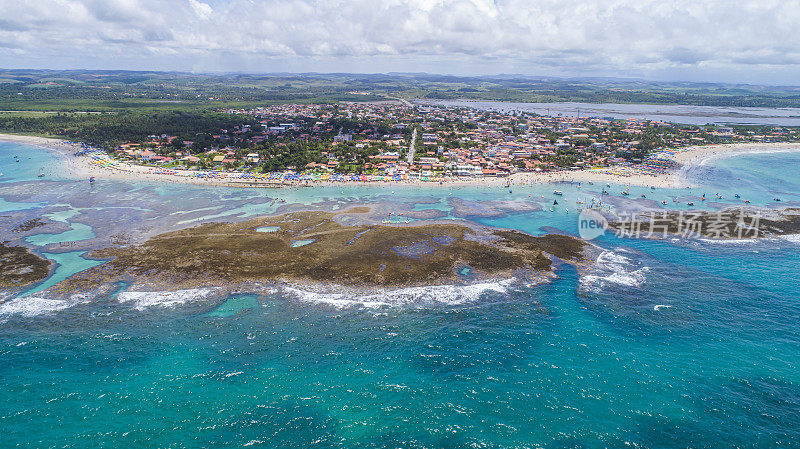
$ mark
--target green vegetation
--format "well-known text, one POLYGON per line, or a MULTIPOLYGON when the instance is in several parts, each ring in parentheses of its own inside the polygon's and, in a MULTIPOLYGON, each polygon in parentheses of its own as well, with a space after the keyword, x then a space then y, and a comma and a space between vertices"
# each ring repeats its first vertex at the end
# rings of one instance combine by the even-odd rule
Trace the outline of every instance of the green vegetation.
POLYGON ((231 128, 243 124, 259 125, 252 117, 232 114, 198 111, 193 112, 185 111, 124 111, 116 113, 70 113, 34 114, 25 112, 21 113, 0 113, 0 131, 19 134, 31 134, 63 137, 110 149, 124 142, 131 141, 139 142, 145 140, 151 135, 184 135, 193 137, 200 133, 212 134, 226 128, 231 128))
POLYGON ((800 107, 800 88, 767 86, 678 82, 655 82, 636 80, 537 78, 520 76, 490 77, 462 77, 422 74, 229 74, 221 75, 155 72, 0 70, 0 110, 75 111, 113 111, 123 109, 169 110, 192 110, 197 108, 250 107, 282 103, 328 103, 340 101, 365 101, 384 100, 390 97, 439 99, 466 99, 525 102, 560 102, 676 104, 730 106, 800 107))
POLYGON ((139 110, 188 110, 262 106, 281 103, 329 103, 341 101, 365 101, 386 99, 382 94, 353 94, 354 89, 344 80, 336 77, 300 76, 212 75, 151 72, 98 71, 68 71, 0 70, 0 111, 57 111, 61 112, 139 110))
MULTIPOLYGON (((349 74, 257 75, 235 74, 218 75, 152 72, 0 70, 0 132, 58 137, 84 142, 110 151, 125 143, 139 143, 148 156, 129 155, 162 166, 191 165, 201 168, 219 168, 267 172, 290 170, 333 171, 340 173, 380 173, 385 160, 374 157, 387 151, 399 153, 400 162, 405 159, 412 130, 416 128, 415 159, 435 157, 446 163, 445 153, 488 148, 501 142, 484 137, 479 143, 465 138, 469 131, 485 124, 508 138, 525 143, 527 115, 496 115, 484 110, 479 117, 447 116, 432 121, 422 108, 377 113, 368 118, 352 113, 348 104, 401 98, 436 99, 459 98, 508 101, 565 101, 642 103, 672 103, 727 106, 800 106, 800 88, 692 83, 659 83, 631 80, 579 80, 520 77, 460 77, 420 74, 355 75, 349 74), (316 112, 306 116, 273 114, 263 121, 259 111, 281 104, 305 105, 316 112), (265 133, 265 127, 276 127, 285 122, 295 122, 291 129, 265 133), (436 143, 423 141, 422 132, 438 135, 436 143), (388 148, 386 140, 406 142, 388 148), (356 137, 335 140, 337 133, 356 137)), ((612 155, 637 162, 657 149, 704 143, 722 143, 736 137, 760 136, 761 141, 781 141, 795 139, 784 131, 774 134, 771 127, 734 127, 727 133, 716 133, 706 127, 688 129, 650 125, 631 131, 620 121, 600 128, 589 123, 581 132, 566 131, 552 124, 536 129, 538 141, 546 146, 565 140, 544 156, 533 158, 550 167, 574 167, 588 157, 600 162, 594 143, 613 149, 612 155)), ((519 160, 512 163, 520 169, 531 169, 530 164, 519 160)))

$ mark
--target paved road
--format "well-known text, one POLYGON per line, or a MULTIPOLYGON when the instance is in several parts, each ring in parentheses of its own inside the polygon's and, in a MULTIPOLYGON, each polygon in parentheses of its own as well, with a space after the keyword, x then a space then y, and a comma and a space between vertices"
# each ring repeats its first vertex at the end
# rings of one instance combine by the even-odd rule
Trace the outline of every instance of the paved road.
POLYGON ((396 97, 388 97, 399 101, 405 105, 412 108, 414 107, 412 103, 402 98, 396 97))
POLYGON ((407 158, 407 162, 410 164, 413 163, 415 150, 415 145, 417 137, 417 130, 416 126, 413 130, 412 136, 410 144, 407 158))

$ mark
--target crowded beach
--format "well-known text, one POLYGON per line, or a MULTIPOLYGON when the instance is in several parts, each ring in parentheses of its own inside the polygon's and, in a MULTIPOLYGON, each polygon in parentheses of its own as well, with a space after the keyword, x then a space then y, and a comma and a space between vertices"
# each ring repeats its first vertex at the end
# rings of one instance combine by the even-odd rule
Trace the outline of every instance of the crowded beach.
POLYGON ((94 147, 85 143, 25 136, 5 136, 1 138, 43 146, 60 152, 72 177, 90 179, 128 179, 245 187, 309 186, 343 184, 418 184, 498 185, 594 181, 619 184, 664 187, 683 187, 687 182, 684 176, 687 166, 727 154, 797 147, 797 129, 780 127, 749 128, 720 125, 694 126, 643 120, 620 120, 597 117, 549 117, 526 113, 487 111, 458 107, 410 107, 404 103, 382 102, 327 105, 282 105, 246 110, 220 110, 242 119, 242 126, 194 136, 153 135, 139 141, 123 142, 111 148, 94 147))

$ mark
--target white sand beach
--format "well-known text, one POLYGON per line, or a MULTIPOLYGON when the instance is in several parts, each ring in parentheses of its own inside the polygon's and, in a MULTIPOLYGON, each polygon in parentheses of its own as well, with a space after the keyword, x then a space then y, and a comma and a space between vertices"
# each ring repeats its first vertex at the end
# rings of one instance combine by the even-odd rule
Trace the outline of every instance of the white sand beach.
POLYGON ((584 170, 543 173, 520 173, 512 175, 516 183, 576 182, 594 182, 665 188, 675 188, 692 187, 691 183, 686 177, 686 172, 693 167, 705 164, 715 159, 748 154, 789 152, 800 152, 800 143, 738 143, 688 147, 672 150, 671 159, 678 164, 676 168, 660 174, 648 174, 624 167, 599 170, 584 170), (610 171, 615 173, 606 173, 610 171))
MULTIPOLYGON (((62 174, 70 178, 84 180, 93 177, 97 179, 141 180, 217 186, 260 187, 341 185, 342 181, 271 181, 240 178, 241 172, 219 173, 211 177, 198 177, 198 173, 209 173, 205 171, 165 169, 158 167, 139 165, 111 159, 101 160, 86 156, 73 155, 84 149, 82 145, 58 139, 28 136, 0 134, 0 140, 22 143, 46 149, 58 153, 64 161, 62 174)), ((543 184, 561 182, 593 182, 665 188, 682 188, 690 185, 684 174, 689 168, 707 163, 713 159, 746 154, 800 151, 800 143, 745 143, 689 147, 673 150, 672 159, 677 163, 677 167, 665 173, 651 174, 629 167, 612 167, 604 169, 567 170, 554 172, 533 172, 517 173, 510 176, 510 182, 515 185, 543 184)), ((440 181, 447 185, 468 186, 500 186, 509 182, 509 178, 491 178, 475 179, 445 178, 440 181)), ((399 181, 343 181, 348 184, 357 185, 430 185, 435 182, 410 179, 399 181)))

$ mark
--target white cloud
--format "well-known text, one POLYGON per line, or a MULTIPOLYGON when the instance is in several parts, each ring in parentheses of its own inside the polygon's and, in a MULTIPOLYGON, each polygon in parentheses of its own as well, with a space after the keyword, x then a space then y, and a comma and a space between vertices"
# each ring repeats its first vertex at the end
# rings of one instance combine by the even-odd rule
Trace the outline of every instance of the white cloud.
POLYGON ((778 70, 800 71, 800 36, 795 29, 800 20, 800 0, 580 0, 568 2, 557 0, 229 0, 0 0, 0 50, 0 66, 20 66, 49 62, 65 66, 114 68, 114 64, 151 69, 268 70, 272 68, 304 70, 375 71, 389 70, 476 73, 524 72, 573 75, 650 73, 675 71, 738 70, 769 73, 778 70))
POLYGON ((206 19, 210 18, 210 17, 213 12, 213 10, 211 6, 205 3, 200 2, 196 0, 189 0, 190 5, 196 14, 201 18, 206 19))

